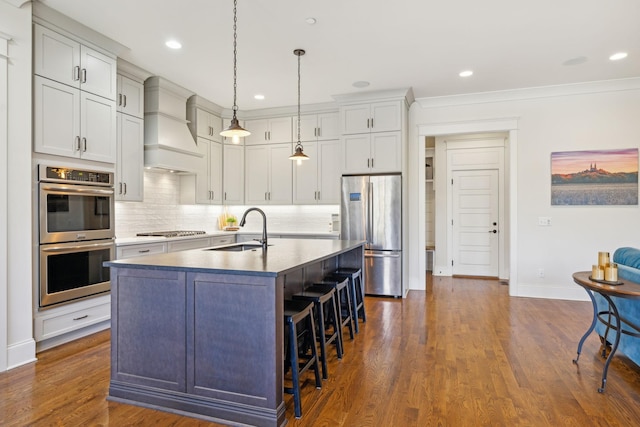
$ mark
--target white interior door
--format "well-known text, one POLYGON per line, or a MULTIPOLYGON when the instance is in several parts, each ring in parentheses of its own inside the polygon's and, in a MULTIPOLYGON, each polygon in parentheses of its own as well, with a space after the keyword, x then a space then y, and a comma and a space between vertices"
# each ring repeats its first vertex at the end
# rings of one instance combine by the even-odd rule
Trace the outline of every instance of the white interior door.
POLYGON ((499 277, 499 239, 500 225, 498 221, 499 215, 499 193, 498 170, 490 169, 486 170, 474 170, 452 171, 452 205, 453 218, 452 225, 453 247, 453 255, 452 274, 457 275, 499 277))

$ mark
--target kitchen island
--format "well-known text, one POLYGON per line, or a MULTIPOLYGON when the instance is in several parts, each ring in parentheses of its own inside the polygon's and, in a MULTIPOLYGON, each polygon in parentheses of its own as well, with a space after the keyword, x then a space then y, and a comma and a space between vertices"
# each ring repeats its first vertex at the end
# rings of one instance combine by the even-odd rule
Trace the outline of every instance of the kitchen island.
POLYGON ((235 425, 280 426, 287 424, 283 398, 284 356, 283 301, 339 267, 364 268, 364 241, 286 239, 271 239, 266 250, 259 246, 242 252, 223 249, 239 249, 238 245, 161 254, 106 262, 111 269, 111 376, 108 399, 235 425))

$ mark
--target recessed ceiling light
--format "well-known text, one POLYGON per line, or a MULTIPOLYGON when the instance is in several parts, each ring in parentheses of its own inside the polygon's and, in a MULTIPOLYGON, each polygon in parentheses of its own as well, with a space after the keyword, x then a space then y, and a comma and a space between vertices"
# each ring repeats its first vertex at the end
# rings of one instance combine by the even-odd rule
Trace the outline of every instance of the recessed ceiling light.
POLYGON ((562 64, 566 66, 568 66, 579 65, 587 62, 588 58, 584 56, 577 56, 579 57, 572 58, 563 62, 562 64))
POLYGON ((259 100, 264 100, 265 98, 265 96, 261 94, 256 94, 255 96, 254 94, 254 99, 259 100))
POLYGON ((369 86, 370 84, 369 82, 365 81, 357 81, 353 83, 352 86, 358 88, 364 88, 369 86))
POLYGON ((180 49, 182 46, 182 44, 176 40, 175 40, 171 39, 173 40, 169 40, 164 44, 168 47, 172 49, 180 49))
POLYGON ((629 55, 625 52, 619 52, 614 54, 609 57, 610 60, 615 61, 623 59, 627 57, 629 55))
POLYGON ((473 71, 469 70, 466 70, 459 73, 460 78, 461 77, 471 77, 469 76, 473 75, 473 71))
POLYGON ((317 23, 317 21, 316 19, 312 17, 309 17, 305 19, 305 22, 310 25, 313 25, 317 23))

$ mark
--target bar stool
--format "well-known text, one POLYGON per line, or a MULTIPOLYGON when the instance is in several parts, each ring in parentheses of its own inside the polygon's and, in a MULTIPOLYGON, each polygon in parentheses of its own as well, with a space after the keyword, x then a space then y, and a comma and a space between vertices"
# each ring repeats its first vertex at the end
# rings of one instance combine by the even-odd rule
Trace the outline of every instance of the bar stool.
POLYGON ((335 343, 338 358, 342 360, 342 347, 339 333, 340 329, 338 318, 335 294, 335 288, 328 286, 314 286, 312 285, 303 291, 292 296, 293 300, 300 300, 314 302, 314 311, 320 346, 322 370, 322 375, 323 379, 328 379, 327 356, 326 345, 335 343), (333 327, 333 331, 328 337, 326 329, 327 325, 333 327), (328 319, 325 319, 325 308, 328 312, 328 319))
POLYGON ((349 282, 348 278, 341 279, 337 278, 327 278, 322 281, 314 283, 314 285, 331 286, 336 289, 337 307, 338 308, 339 322, 341 326, 340 331, 340 336, 342 344, 343 356, 344 354, 344 335, 343 331, 344 327, 348 327, 351 340, 354 340, 354 324, 352 311, 351 294, 350 290, 348 286, 349 282))
POLYGON ((300 379, 300 375, 307 371, 309 368, 313 368, 315 375, 316 388, 321 389, 321 383, 316 342, 315 326, 313 316, 313 311, 314 303, 300 300, 301 301, 284 300, 284 316, 285 324, 288 330, 288 343, 289 351, 285 353, 285 368, 288 364, 292 369, 292 387, 284 387, 285 392, 294 396, 294 409, 296 418, 301 418, 300 379), (299 330, 298 324, 305 322, 299 330), (311 354, 307 354, 309 346, 311 354))
POLYGON ((362 322, 366 322, 366 315, 364 303, 364 293, 361 269, 351 268, 339 268, 331 273, 325 278, 348 278, 351 292, 352 313, 355 325, 355 332, 359 334, 359 326, 358 319, 362 318, 362 322))

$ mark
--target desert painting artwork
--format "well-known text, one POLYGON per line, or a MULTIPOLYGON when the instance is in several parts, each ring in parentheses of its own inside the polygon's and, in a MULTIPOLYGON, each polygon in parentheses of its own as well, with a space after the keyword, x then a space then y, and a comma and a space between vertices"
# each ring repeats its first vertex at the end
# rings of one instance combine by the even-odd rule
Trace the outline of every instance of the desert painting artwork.
POLYGON ((601 150, 557 152, 551 153, 551 205, 638 205, 638 148, 631 149, 601 150))

